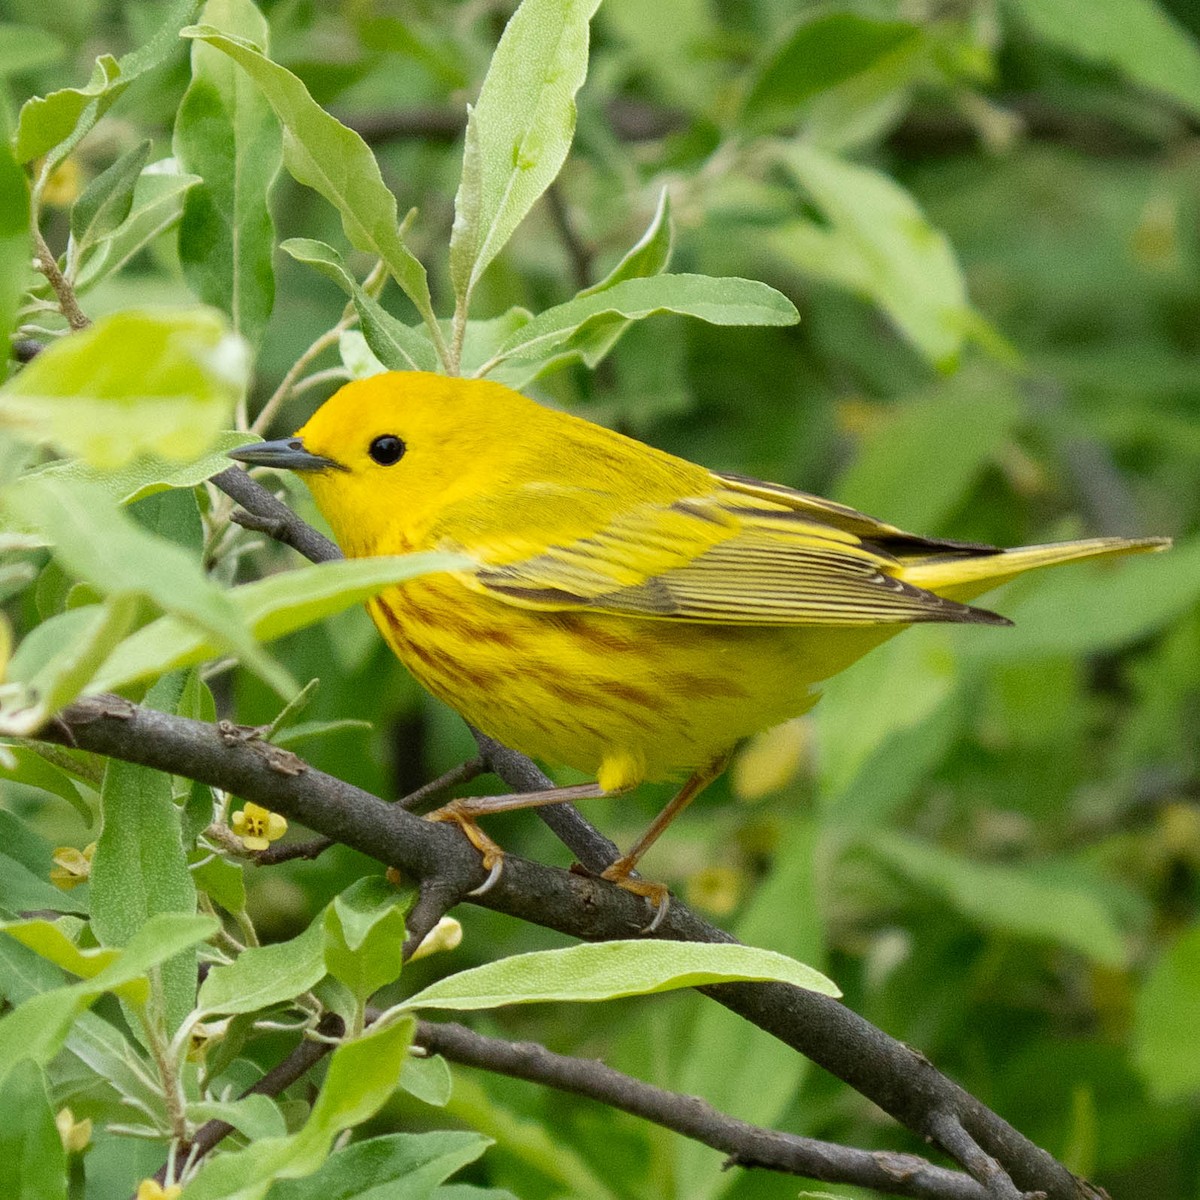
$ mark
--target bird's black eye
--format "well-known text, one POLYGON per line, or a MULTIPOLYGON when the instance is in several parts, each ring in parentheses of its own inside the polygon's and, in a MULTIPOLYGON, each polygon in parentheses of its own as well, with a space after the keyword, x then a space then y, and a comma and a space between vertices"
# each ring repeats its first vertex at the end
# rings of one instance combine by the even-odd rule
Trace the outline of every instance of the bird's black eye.
POLYGON ((374 439, 369 446, 368 452, 373 461, 382 466, 394 465, 404 455, 406 448, 404 441, 395 435, 384 435, 374 439))

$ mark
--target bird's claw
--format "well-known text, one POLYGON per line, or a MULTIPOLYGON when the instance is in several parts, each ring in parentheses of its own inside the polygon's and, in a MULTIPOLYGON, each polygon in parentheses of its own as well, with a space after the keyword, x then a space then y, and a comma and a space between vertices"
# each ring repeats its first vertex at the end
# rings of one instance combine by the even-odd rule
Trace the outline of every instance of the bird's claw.
POLYGON ((484 895, 495 885, 502 875, 504 863, 503 855, 493 855, 490 864, 485 854, 483 865, 489 870, 489 874, 483 883, 465 894, 470 897, 478 897, 484 895))

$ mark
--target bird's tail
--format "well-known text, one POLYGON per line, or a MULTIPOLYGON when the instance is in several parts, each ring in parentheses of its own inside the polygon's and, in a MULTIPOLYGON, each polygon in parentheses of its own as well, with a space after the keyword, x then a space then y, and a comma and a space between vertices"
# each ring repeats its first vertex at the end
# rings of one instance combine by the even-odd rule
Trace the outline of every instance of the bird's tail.
POLYGON ((961 556, 942 554, 917 557, 906 562, 900 576, 905 582, 957 601, 966 602, 1026 571, 1076 560, 1160 551, 1171 546, 1171 539, 1160 537, 1133 539, 1107 537, 1016 548, 993 554, 961 556))

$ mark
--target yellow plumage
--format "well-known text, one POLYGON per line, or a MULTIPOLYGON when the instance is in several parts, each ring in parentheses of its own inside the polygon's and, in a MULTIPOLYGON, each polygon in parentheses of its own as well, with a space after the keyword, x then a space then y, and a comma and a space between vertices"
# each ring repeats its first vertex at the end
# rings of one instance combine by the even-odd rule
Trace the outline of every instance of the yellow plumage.
MULTIPOLYGON (((346 554, 356 556, 443 549, 466 553, 476 564, 469 571, 420 578, 379 595, 369 611, 393 650, 425 686, 486 732, 526 754, 594 774, 605 791, 706 770, 742 738, 803 712, 817 700, 817 685, 913 622, 1008 623, 964 602, 1026 570, 1075 559, 1158 549, 1166 539, 1101 539, 1008 550, 913 535, 841 505, 781 486, 714 472, 575 417, 547 409, 501 385, 418 373, 392 373, 349 384, 327 402, 279 453, 300 469, 346 554)), ((271 462, 270 451, 248 447, 238 458, 271 462)))

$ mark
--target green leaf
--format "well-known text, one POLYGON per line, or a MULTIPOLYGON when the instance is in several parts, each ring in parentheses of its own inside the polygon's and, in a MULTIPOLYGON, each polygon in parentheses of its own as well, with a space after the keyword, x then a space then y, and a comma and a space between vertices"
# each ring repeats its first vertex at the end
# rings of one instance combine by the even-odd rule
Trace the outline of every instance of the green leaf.
POLYGON ((940 369, 949 370, 955 365, 972 320, 964 280, 951 246, 943 234, 930 225, 908 192, 882 173, 834 157, 806 144, 794 143, 779 148, 779 158, 822 212, 826 223, 800 220, 771 229, 764 237, 771 250, 806 273, 844 287, 881 307, 910 342, 940 369))
MULTIPOLYGON (((0 760, 0 779, 6 779, 40 789, 65 800, 75 808, 87 825, 91 825, 92 815, 90 808, 81 795, 77 784, 70 774, 43 758, 35 746, 7 745, 5 749, 9 763, 0 760)), ((10 845, 4 831, 5 819, 11 815, 0 811, 0 844, 10 845)))
POLYGON ((976 862, 901 834, 875 829, 860 843, 863 850, 950 905, 954 911, 985 930, 1056 944, 1075 950, 1101 965, 1116 968, 1126 963, 1128 950, 1108 908, 1100 900, 1095 889, 1030 868, 976 862))
POLYGON ((36 953, 45 960, 82 979, 91 979, 120 959, 120 949, 98 947, 80 948, 57 922, 38 918, 0 924, 0 931, 36 953))
POLYGON ((262 1139, 245 1149, 211 1158, 188 1185, 188 1200, 262 1200, 276 1180, 298 1179, 311 1175, 326 1159, 334 1136, 372 1117, 393 1092, 411 1041, 414 1022, 410 1018, 371 1032, 362 1038, 341 1045, 332 1056, 322 1089, 304 1127, 291 1137, 262 1139))
POLYGON ((0 1125, 0 1194, 8 1200, 66 1200, 68 1194, 66 1156, 56 1125, 43 1072, 36 1063, 26 1060, 15 1067, 0 1086, 0 1111, 6 1115, 0 1125))
POLYGON ((576 298, 592 295, 606 290, 627 279, 649 277, 663 274, 669 262, 673 245, 673 229, 669 191, 664 187, 661 191, 651 222, 640 238, 600 282, 579 292, 576 298))
POLYGON ((303 1180, 283 1182, 272 1189, 271 1200, 425 1200, 436 1186, 462 1167, 479 1158, 492 1143, 492 1139, 471 1131, 437 1131, 433 1132, 389 1134, 353 1144, 332 1155, 317 1173, 303 1180))
POLYGON ((286 1135, 286 1127, 283 1114, 274 1099, 265 1095, 253 1094, 235 1100, 225 1101, 202 1101, 190 1103, 187 1108, 188 1120, 201 1124, 210 1120, 219 1120, 231 1125, 251 1141, 269 1138, 280 1138, 286 1135))
POLYGON ((436 339, 441 339, 432 307, 425 269, 403 242, 398 226, 396 199, 383 182, 377 162, 363 139, 320 108, 296 75, 266 58, 257 47, 241 38, 226 35, 206 25, 185 29, 181 36, 200 39, 233 58, 263 92, 284 127, 284 163, 297 181, 316 190, 339 211, 346 236, 354 247, 377 255, 421 314, 436 339))
POLYGON ((1196 982, 1200 977, 1200 925, 1193 925, 1174 940, 1163 952, 1145 980, 1137 996, 1133 1037, 1133 1056, 1139 1070, 1157 1101, 1162 1104, 1173 1103, 1200 1092, 1200 1043, 1195 1036, 1196 1008, 1196 982))
POLYGON ((17 306, 30 274, 29 264, 32 256, 29 185, 25 174, 13 155, 6 138, 0 137, 0 336, 6 338, 0 360, 0 367, 7 363, 9 353, 7 339, 14 326, 17 306))
POLYGON ((318 918, 299 936, 283 943, 245 949, 231 964, 212 967, 201 986, 197 1003, 204 1012, 225 1014, 248 1013, 289 1001, 310 990, 326 973, 323 951, 324 937, 322 919, 318 918))
POLYGON ((78 888, 68 892, 54 886, 48 879, 51 862, 49 849, 36 871, 6 852, 0 852, 0 912, 14 918, 22 913, 41 910, 87 914, 86 892, 80 896, 78 888))
POLYGON ((453 1093, 453 1078, 448 1063, 439 1054, 427 1057, 410 1056, 406 1061, 399 1082, 400 1088, 427 1104, 437 1107, 445 1107, 449 1102, 453 1093))
POLYGON ((518 329, 478 374, 509 358, 546 357, 570 339, 592 319, 614 315, 637 321, 658 312, 673 312, 695 317, 716 325, 793 325, 799 318, 796 308, 785 296, 763 283, 737 278, 717 278, 700 275, 668 275, 626 279, 601 292, 576 298, 544 311, 518 329))
POLYGON ((796 121, 799 105, 873 67, 878 61, 920 39, 920 28, 908 22, 878 20, 852 12, 821 12, 807 14, 798 26, 769 55, 751 78, 739 119, 757 130, 796 121))
POLYGON ((515 955, 441 979, 403 1002, 404 1010, 428 1007, 470 1010, 510 1004, 549 1001, 596 1001, 731 981, 767 980, 784 982, 832 996, 841 995, 835 984, 816 971, 783 955, 753 947, 722 944, 628 940, 574 946, 570 948, 515 955))
POLYGON ((1177 100, 1195 115, 1200 115, 1200 51, 1186 30, 1153 0, 1095 0, 1083 5, 1071 0, 1006 0, 1006 4, 1037 36, 1087 60, 1121 70, 1135 82, 1177 100))
POLYGON ((133 1003, 144 1003, 150 991, 146 975, 154 967, 210 936, 216 931, 217 924, 212 918, 179 914, 163 914, 152 918, 133 937, 126 948, 93 978, 32 996, 0 1020, 0 1078, 4 1077, 16 1062, 28 1057, 41 1064, 48 1063, 62 1046, 79 1014, 106 991, 114 991, 133 1003))
POLYGON ((98 57, 89 83, 84 88, 69 88, 27 101, 20 110, 15 145, 18 161, 26 162, 55 150, 50 162, 60 161, 89 131, 126 89, 140 76, 162 64, 177 49, 180 29, 195 13, 199 0, 174 0, 166 10, 167 15, 152 35, 118 61, 108 54, 98 57))
POLYGON ((898 526, 928 534, 938 533, 960 505, 983 471, 998 460, 1025 408, 1017 395, 993 376, 965 369, 925 396, 914 397, 890 411, 863 436, 856 458, 837 484, 835 498, 864 512, 887 514, 887 519, 898 526))
POLYGON ((229 913, 237 914, 245 911, 246 899, 244 869, 242 865, 220 857, 209 857, 202 865, 193 866, 191 871, 196 887, 229 913))
MULTIPOLYGON (((233 328, 255 346, 260 340, 274 302, 273 246, 275 233, 267 200, 282 160, 282 140, 278 121, 261 91, 229 57, 198 40, 192 44, 192 78, 175 119, 173 151, 185 168, 202 177, 204 183, 188 192, 179 233, 179 256, 190 286, 201 300, 228 312, 233 328)), ((251 0, 207 0, 201 20, 267 49, 268 25, 251 0)))
MULTIPOLYGON (((289 571, 223 593, 257 640, 268 641, 296 631, 358 603, 390 585, 432 571, 463 569, 471 564, 464 556, 428 552, 401 556, 336 561, 289 571)), ((109 690, 173 669, 205 661, 224 650, 221 641, 176 616, 166 616, 139 630, 116 649, 92 684, 98 690, 109 690)))
POLYGON ((108 236, 97 241, 76 274, 75 291, 80 295, 122 268, 138 253, 181 219, 187 192, 201 182, 199 176, 181 172, 174 158, 154 162, 142 172, 135 185, 130 210, 122 224, 108 236))
POLYGON ((210 309, 119 312, 49 346, 0 390, 0 424, 26 440, 47 441, 68 455, 79 455, 94 467, 116 469, 145 454, 190 461, 204 452, 229 421, 234 405, 246 387, 248 364, 244 343, 226 329, 224 319, 210 309))
POLYGON ((195 487, 228 466, 227 451, 256 440, 255 435, 238 431, 228 431, 218 435, 209 451, 193 461, 182 464, 148 456, 137 459, 118 469, 107 471, 92 467, 79 460, 65 460, 53 463, 29 476, 81 481, 101 490, 112 500, 124 506, 169 489, 195 487))
POLYGON ((575 96, 587 75, 589 22, 600 0, 525 0, 510 19, 494 53, 476 105, 469 112, 462 178, 455 201, 455 217, 450 246, 450 272, 461 312, 465 313, 468 299, 482 274, 562 167, 573 137, 576 117, 575 96))
POLYGON ((324 918, 324 959, 327 971, 350 989, 360 1004, 380 988, 399 978, 403 963, 402 950, 406 935, 405 917, 416 895, 410 890, 398 891, 380 875, 358 880, 336 898, 326 910, 324 918))
MULTIPOLYGON (((173 802, 170 775, 110 758, 101 794, 102 827, 90 875, 92 926, 103 945, 122 946, 154 915, 166 913, 194 914, 197 894, 184 855, 178 810, 173 802)), ((194 1005, 196 986, 196 955, 190 950, 162 965, 161 977, 168 1033, 173 1033, 194 1005)), ((151 708, 156 706, 153 689, 148 699, 151 708)))
POLYGON ((366 342, 383 366, 392 370, 436 371, 438 365, 437 350, 424 334, 405 325, 390 314, 358 284, 336 250, 324 243, 307 238, 294 238, 281 243, 280 248, 297 260, 313 267, 342 288, 354 303, 366 342))
POLYGON ((109 597, 102 605, 87 605, 56 616, 38 626, 27 642, 32 641, 36 650, 55 648, 52 657, 29 672, 29 664, 36 659, 32 650, 15 656, 9 672, 11 678, 24 684, 24 698, 7 714, 0 716, 0 729, 11 735, 27 736, 39 729, 46 719, 75 699, 87 686, 103 662, 134 625, 139 605, 137 597, 126 592, 109 597))
POLYGON ((126 153, 93 179, 74 204, 71 211, 67 275, 71 279, 83 255, 92 244, 113 233, 126 219, 131 209, 135 186, 148 160, 152 144, 148 139, 126 153))
MULTIPOLYGON (((128 515, 110 506, 106 498, 81 484, 68 484, 50 479, 27 479, 7 491, 6 506, 50 541, 64 567, 104 593, 144 595, 175 616, 207 644, 238 655, 245 664, 278 691, 287 694, 294 690, 294 683, 255 643, 229 593, 218 588, 207 579, 198 561, 180 547, 142 530, 128 515)), ((171 668, 160 662, 156 675, 171 668)))

